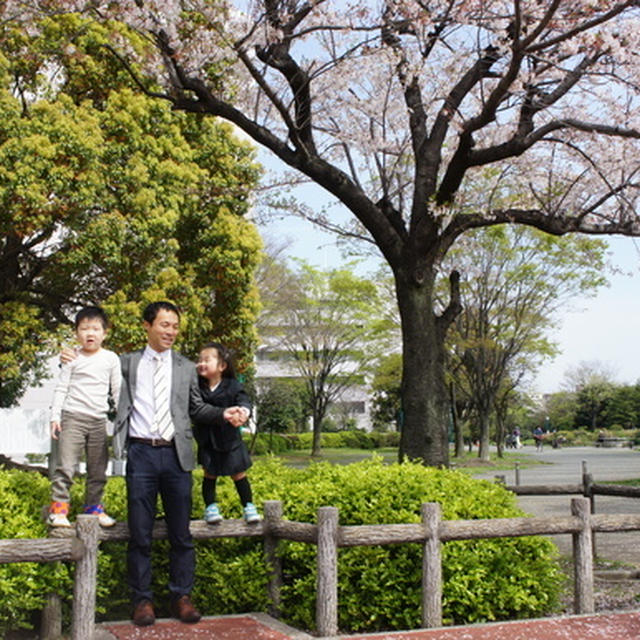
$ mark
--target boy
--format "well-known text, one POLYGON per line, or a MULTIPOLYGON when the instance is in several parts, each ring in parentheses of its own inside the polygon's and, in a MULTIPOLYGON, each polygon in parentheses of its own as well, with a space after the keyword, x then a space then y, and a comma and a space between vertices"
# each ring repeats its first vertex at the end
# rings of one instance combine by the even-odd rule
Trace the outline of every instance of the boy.
POLYGON ((98 515, 99 523, 103 528, 115 525, 115 520, 107 515, 101 502, 105 483, 108 460, 106 428, 109 392, 117 407, 121 381, 121 370, 119 357, 113 352, 102 348, 108 326, 107 314, 99 307, 89 306, 80 310, 75 317, 75 330, 79 346, 76 359, 62 364, 59 380, 54 392, 51 414, 50 430, 52 438, 59 441, 58 462, 52 481, 52 499, 47 522, 54 527, 69 527, 69 494, 75 466, 80 459, 83 449, 86 453, 87 475, 85 513, 98 515))

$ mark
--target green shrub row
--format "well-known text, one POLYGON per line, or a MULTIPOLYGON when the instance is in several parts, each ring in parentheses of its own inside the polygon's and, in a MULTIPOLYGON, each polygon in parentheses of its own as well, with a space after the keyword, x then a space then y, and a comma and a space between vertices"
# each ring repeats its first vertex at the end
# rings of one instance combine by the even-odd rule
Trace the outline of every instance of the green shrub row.
MULTIPOLYGON (((0 636, 4 637, 8 630, 30 629, 37 620, 48 593, 72 593, 72 580, 70 567, 62 563, 17 563, 0 565, 0 636)), ((46 537, 47 527, 42 516, 42 507, 50 501, 50 484, 46 478, 37 473, 6 470, 0 468, 0 538, 5 539, 23 538, 30 539, 46 537)))
MULTIPOLYGON (((350 465, 314 464, 305 469, 286 468, 278 459, 270 456, 256 461, 250 472, 256 504, 269 500, 282 500, 285 519, 315 523, 319 506, 332 505, 339 509, 341 525, 420 522, 420 505, 424 502, 440 502, 445 519, 505 518, 524 515, 515 505, 515 496, 499 486, 450 470, 438 470, 411 463, 384 465, 378 457, 350 465)), ((447 624, 538 616, 555 608, 561 578, 554 556, 554 546, 544 538, 527 538, 450 542, 443 545, 444 615, 447 624)), ((344 633, 420 627, 421 544, 405 545, 345 548, 339 552, 339 626, 344 633)), ((193 598, 207 616, 266 610, 268 573, 259 538, 197 541, 197 572, 193 598)), ((4 629, 27 625, 52 589, 70 601, 71 588, 68 568, 61 563, 33 566, 27 574, 23 565, 0 566, 0 624, 4 629)), ((40 537, 47 534, 39 516, 41 506, 48 501, 48 483, 34 474, 0 470, 0 484, 4 499, 0 517, 0 537, 40 537)), ((284 541, 280 543, 284 580, 281 606, 286 622, 300 628, 313 629, 315 605, 315 546, 284 541)), ((126 544, 112 542, 100 546, 98 574, 98 617, 103 620, 127 619, 131 613, 126 585, 126 544)), ((154 542, 154 597, 160 615, 167 615, 167 541, 154 542)), ((126 518, 125 488, 122 477, 108 480, 104 501, 110 512, 121 521, 126 518)), ((218 500, 225 518, 241 518, 241 507, 231 479, 219 480, 218 500)), ((195 472, 193 518, 200 518, 204 507, 199 489, 201 471, 195 472)), ((73 486, 72 505, 76 511, 81 508, 83 485, 81 481, 73 486)))
MULTIPOLYGON (((354 448, 372 450, 380 448, 395 447, 399 446, 399 432, 366 432, 361 430, 321 433, 321 448, 354 448)), ((258 455, 269 453, 277 454, 290 450, 311 450, 313 434, 309 432, 292 434, 268 433, 260 433, 255 437, 248 435, 244 436, 246 444, 252 447, 252 452, 258 455)))

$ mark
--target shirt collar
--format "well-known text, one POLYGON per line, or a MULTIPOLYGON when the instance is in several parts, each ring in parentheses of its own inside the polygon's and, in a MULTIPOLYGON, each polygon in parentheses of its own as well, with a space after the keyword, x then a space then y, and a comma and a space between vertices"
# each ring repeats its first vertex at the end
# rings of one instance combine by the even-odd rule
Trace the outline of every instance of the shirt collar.
POLYGON ((171 350, 169 349, 162 352, 157 352, 151 347, 147 344, 144 351, 143 356, 148 359, 153 360, 158 357, 164 361, 168 361, 170 358, 171 350))

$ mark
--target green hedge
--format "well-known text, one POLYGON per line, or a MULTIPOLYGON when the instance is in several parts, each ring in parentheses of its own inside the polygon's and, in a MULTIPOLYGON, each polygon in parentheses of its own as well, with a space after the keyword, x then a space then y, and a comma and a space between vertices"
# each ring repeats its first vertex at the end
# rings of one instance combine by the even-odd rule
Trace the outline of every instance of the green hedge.
MULTIPOLYGON (((0 565, 0 637, 8 631, 23 628, 31 629, 38 620, 37 614, 42 608, 48 593, 72 593, 72 584, 69 567, 61 563, 18 563, 0 565)), ((5 470, 0 467, 0 539, 25 538, 42 538, 47 536, 47 528, 42 517, 42 506, 49 503, 50 489, 49 481, 38 473, 5 470)))
MULTIPOLYGON (((444 519, 469 519, 515 517, 522 516, 513 494, 490 482, 476 480, 461 472, 428 468, 412 463, 384 465, 379 457, 345 466, 317 463, 303 470, 284 468, 276 458, 262 463, 259 474, 253 473, 254 490, 260 500, 281 499, 286 519, 314 523, 319 506, 331 505, 339 508, 341 525, 420 522, 420 505, 424 502, 440 502, 444 519)), ((538 616, 553 609, 557 601, 561 577, 554 558, 555 547, 548 540, 537 537, 445 543, 443 553, 443 612, 446 623, 456 623, 538 616)), ((339 552, 339 625, 341 630, 351 632, 415 628, 420 627, 421 544, 407 544, 382 547, 344 548, 339 552)), ((304 628, 313 628, 315 584, 315 548, 299 543, 283 543, 283 565, 285 576, 282 607, 290 624, 304 628)))
MULTIPOLYGON (((322 448, 345 448, 372 449, 387 447, 398 447, 400 433, 394 432, 381 433, 377 432, 366 432, 362 430, 353 430, 328 433, 322 433, 320 442, 322 448)), ((282 438, 287 441, 289 449, 300 450, 310 450, 312 446, 313 433, 309 432, 293 434, 281 434, 282 438)), ((258 439, 268 440, 269 434, 259 434, 258 439)), ((282 451, 273 449, 272 452, 277 453, 282 451)))
MULTIPOLYGON (((420 504, 431 501, 441 502, 445 520, 522 516, 511 493, 491 482, 476 480, 461 472, 433 469, 410 463, 385 465, 377 458, 345 466, 319 462, 301 470, 286 467, 275 457, 256 461, 250 472, 256 504, 273 499, 282 500, 285 519, 315 523, 319 506, 338 506, 341 524, 403 523, 420 522, 420 504)), ((443 550, 444 616, 447 624, 540 616, 555 607, 561 577, 554 559, 554 546, 544 538, 532 537, 445 543, 443 550)), ((339 555, 339 625, 342 632, 353 632, 420 627, 421 544, 399 545, 341 549, 339 555)), ((262 540, 250 538, 196 542, 197 572, 193 598, 207 616, 266 610, 268 573, 263 558, 262 540)), ((1 567, 4 571, 14 569, 14 581, 0 579, 0 622, 10 626, 29 621, 31 611, 41 608, 44 595, 52 589, 70 600, 71 589, 66 569, 62 564, 34 565, 33 573, 22 579, 24 565, 1 567)), ((286 622, 300 628, 313 629, 315 605, 315 545, 281 542, 284 579, 282 606, 286 622)), ((44 526, 39 520, 40 506, 48 500, 48 485, 33 474, 0 471, 0 485, 12 506, 3 508, 3 537, 17 537, 20 522, 27 522, 22 537, 44 536, 44 526)), ((127 619, 130 614, 124 543, 104 543, 99 554, 98 585, 98 613, 101 620, 127 619)), ((154 542, 154 590, 159 615, 167 615, 167 542, 154 542)), ((218 500, 225 518, 240 518, 241 509, 232 480, 224 478, 219 481, 218 500)), ((110 512, 120 520, 125 519, 124 481, 115 477, 108 482, 104 500, 110 512)), ((194 474, 194 517, 200 519, 203 507, 199 486, 202 475, 199 471, 194 474)), ((75 511, 81 506, 83 482, 75 484, 72 501, 75 511)))

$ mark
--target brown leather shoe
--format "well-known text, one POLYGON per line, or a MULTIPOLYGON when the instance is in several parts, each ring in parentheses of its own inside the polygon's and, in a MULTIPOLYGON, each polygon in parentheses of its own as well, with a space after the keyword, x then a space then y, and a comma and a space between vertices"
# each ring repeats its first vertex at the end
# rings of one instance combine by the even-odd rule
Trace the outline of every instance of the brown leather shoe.
POLYGON ((132 617, 133 623, 139 626, 146 626, 153 625, 156 619, 154 609, 151 601, 144 599, 136 604, 132 617))
POLYGON ((201 617, 201 613, 195 608, 190 599, 190 595, 184 595, 172 601, 171 606, 172 615, 185 623, 195 623, 199 621, 201 617))

